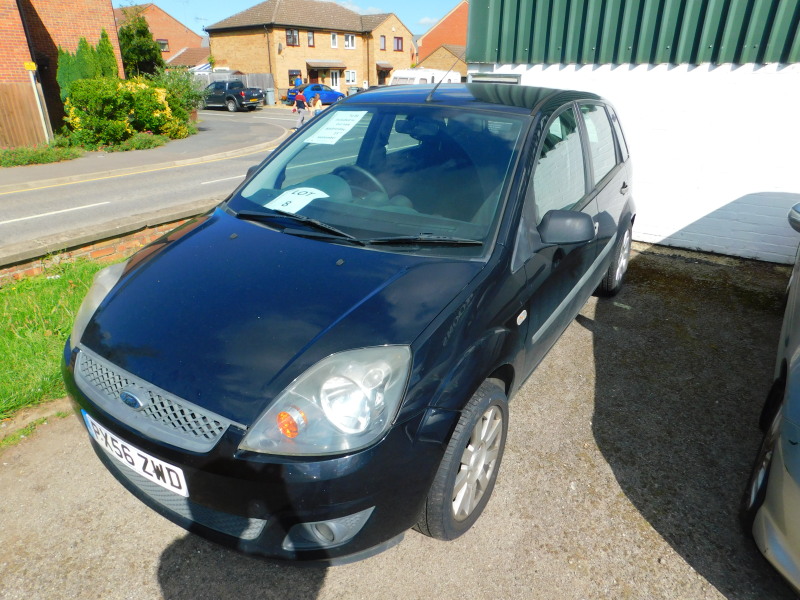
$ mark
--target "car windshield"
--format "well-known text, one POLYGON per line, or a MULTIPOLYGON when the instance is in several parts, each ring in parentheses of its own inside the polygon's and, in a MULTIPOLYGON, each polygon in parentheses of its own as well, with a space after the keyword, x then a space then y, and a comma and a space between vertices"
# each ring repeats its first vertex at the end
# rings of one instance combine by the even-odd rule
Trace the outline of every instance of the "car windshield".
POLYGON ((389 251, 477 257, 487 254, 502 213, 505 185, 512 167, 526 117, 467 109, 421 105, 361 104, 330 109, 301 129, 287 146, 270 158, 254 177, 226 205, 241 217, 271 223, 286 233, 310 236, 389 251))

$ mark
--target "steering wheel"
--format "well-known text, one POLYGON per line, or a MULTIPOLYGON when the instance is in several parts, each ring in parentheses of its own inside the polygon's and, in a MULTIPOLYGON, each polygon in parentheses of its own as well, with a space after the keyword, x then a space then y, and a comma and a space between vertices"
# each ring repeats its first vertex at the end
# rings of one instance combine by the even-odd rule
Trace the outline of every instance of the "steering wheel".
MULTIPOLYGON (((357 165, 342 165, 333 170, 332 174, 341 176, 341 174, 347 171, 352 171, 356 173, 373 185, 375 189, 388 197, 386 190, 382 183, 371 173, 365 169, 357 165)), ((345 177, 343 178, 347 179, 349 178, 345 177)))

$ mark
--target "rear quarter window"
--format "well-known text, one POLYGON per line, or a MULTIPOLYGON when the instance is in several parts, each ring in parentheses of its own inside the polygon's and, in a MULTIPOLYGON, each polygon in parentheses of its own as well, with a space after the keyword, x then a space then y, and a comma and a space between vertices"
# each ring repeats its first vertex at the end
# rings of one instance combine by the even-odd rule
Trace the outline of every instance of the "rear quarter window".
POLYGON ((587 138, 593 170, 593 182, 596 186, 617 164, 617 157, 613 131, 608 115, 604 107, 600 105, 584 104, 581 108, 587 134, 587 138))

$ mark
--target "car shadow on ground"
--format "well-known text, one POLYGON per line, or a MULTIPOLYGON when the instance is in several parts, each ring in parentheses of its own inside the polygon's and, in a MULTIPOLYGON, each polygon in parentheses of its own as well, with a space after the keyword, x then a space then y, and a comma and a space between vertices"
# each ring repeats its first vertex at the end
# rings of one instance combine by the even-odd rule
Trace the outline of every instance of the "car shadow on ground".
POLYGON ((164 600, 217 600, 223 598, 258 598, 262 600, 284 600, 288 598, 300 600, 311 600, 317 598, 325 579, 327 567, 318 565, 298 565, 246 556, 214 544, 194 535, 188 535, 177 540, 164 550, 159 561, 158 578, 164 600))
POLYGON ((769 264, 734 261, 672 257, 646 252, 633 259, 622 292, 614 298, 598 301, 594 320, 579 315, 578 322, 593 332, 596 369, 596 391, 593 435, 624 493, 649 524, 708 582, 729 599, 794 598, 790 589, 760 555, 738 524, 738 507, 761 436, 757 426, 759 410, 770 386, 788 271, 769 264))

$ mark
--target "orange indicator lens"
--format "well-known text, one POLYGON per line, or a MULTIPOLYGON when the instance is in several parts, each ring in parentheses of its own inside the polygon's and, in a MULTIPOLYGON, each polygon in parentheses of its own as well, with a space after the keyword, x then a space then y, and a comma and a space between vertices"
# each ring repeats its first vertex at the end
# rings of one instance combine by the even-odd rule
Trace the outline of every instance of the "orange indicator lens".
POLYGON ((279 431, 285 436, 292 439, 298 436, 301 430, 305 427, 306 421, 306 417, 304 413, 295 407, 291 407, 289 410, 280 412, 277 416, 276 420, 279 431))

